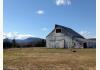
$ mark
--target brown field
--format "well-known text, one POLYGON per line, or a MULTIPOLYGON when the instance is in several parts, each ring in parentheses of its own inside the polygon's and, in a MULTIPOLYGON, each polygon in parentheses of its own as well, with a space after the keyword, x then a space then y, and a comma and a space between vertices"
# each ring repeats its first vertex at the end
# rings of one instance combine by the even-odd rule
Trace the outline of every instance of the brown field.
POLYGON ((71 49, 55 49, 39 48, 13 48, 11 49, 4 49, 4 58, 3 63, 4 61, 3 65, 4 63, 4 70, 96 70, 96 49, 73 49, 77 51, 76 52, 72 52, 71 49))

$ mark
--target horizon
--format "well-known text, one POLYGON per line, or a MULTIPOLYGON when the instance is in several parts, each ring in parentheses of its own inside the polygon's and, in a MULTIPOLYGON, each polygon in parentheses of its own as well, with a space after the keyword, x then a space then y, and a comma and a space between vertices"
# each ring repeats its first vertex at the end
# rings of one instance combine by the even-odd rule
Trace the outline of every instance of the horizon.
POLYGON ((20 38, 31 37, 36 37, 43 38, 45 39, 48 34, 54 29, 56 23, 57 24, 67 27, 68 27, 72 29, 80 34, 86 38, 96 38, 96 0, 78 0, 45 0, 12 0, 4 0, 4 18, 4 26, 3 24, 4 30, 4 35, 8 36, 9 37, 13 37, 13 35, 14 35, 18 36, 19 40, 20 38))

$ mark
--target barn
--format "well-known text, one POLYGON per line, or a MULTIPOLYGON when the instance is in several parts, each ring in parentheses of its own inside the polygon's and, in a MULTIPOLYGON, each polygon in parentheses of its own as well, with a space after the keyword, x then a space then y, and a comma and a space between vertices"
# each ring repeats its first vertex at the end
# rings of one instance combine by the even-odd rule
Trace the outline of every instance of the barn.
MULTIPOLYGON (((54 30, 53 28, 52 32, 49 33, 46 37, 46 47, 49 48, 86 48, 90 47, 91 44, 93 43, 91 39, 91 41, 86 39, 82 36, 70 28, 60 25, 57 25, 56 23, 54 30), (89 43, 90 45, 88 45, 89 43)), ((94 44, 96 47, 95 43, 96 44, 94 40, 94 44)))

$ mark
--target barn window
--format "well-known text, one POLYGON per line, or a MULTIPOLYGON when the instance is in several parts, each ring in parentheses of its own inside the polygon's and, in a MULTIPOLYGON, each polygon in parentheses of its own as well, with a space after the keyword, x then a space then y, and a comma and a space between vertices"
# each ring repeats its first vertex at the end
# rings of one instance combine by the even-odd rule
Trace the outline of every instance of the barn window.
POLYGON ((56 33, 61 33, 61 29, 56 29, 56 33))

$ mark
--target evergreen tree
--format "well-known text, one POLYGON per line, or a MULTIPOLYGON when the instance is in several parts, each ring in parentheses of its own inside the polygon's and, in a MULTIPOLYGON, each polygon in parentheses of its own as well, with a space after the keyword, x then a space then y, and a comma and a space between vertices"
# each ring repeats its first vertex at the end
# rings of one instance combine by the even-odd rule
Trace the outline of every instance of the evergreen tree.
POLYGON ((12 44, 13 49, 14 48, 18 47, 16 46, 16 42, 14 38, 12 41, 13 46, 12 44))

